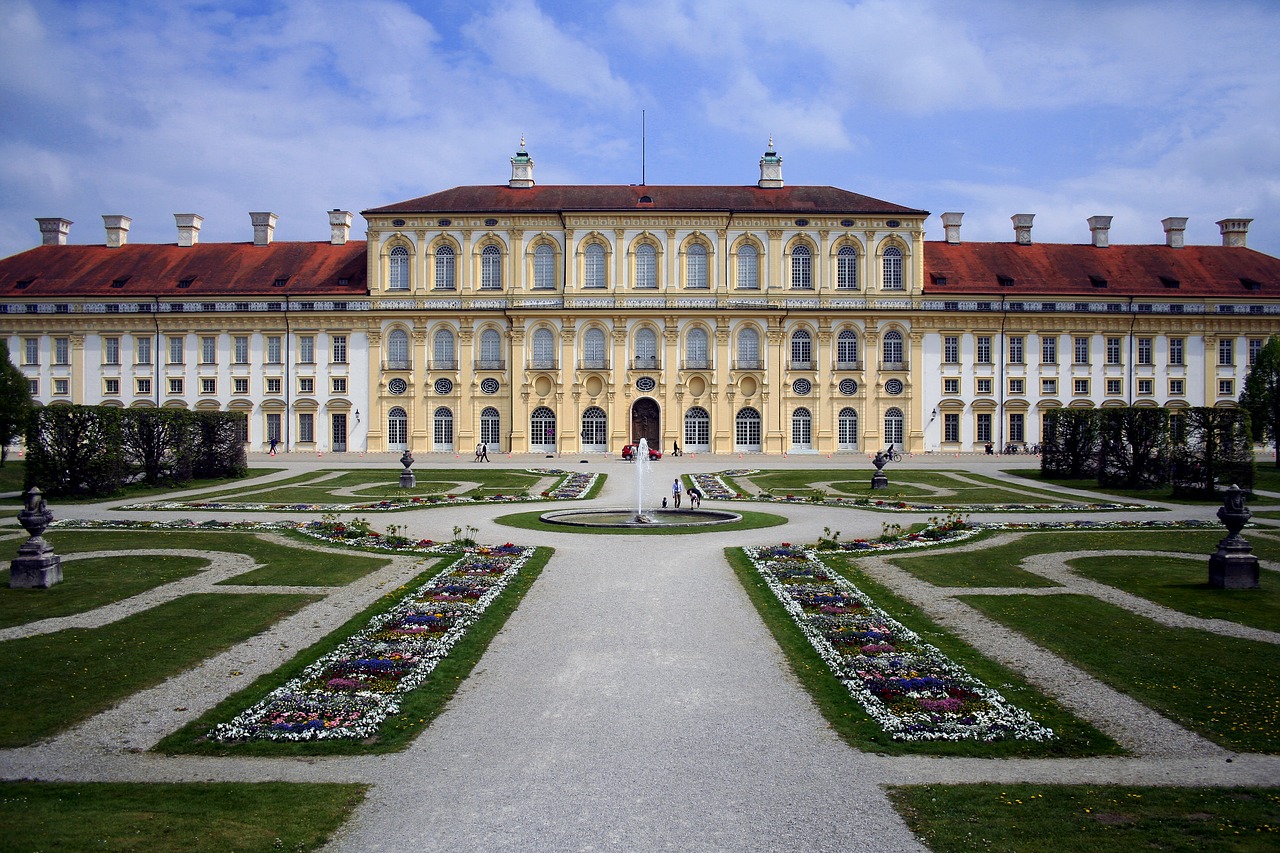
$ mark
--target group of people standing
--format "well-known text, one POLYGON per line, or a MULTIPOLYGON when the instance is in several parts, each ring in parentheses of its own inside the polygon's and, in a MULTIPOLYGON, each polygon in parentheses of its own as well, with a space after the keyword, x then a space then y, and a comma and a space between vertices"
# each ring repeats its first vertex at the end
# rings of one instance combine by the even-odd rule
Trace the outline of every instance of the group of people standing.
MULTIPOLYGON (((690 508, 699 508, 702 497, 702 492, 695 486, 691 486, 686 490, 682 490, 688 495, 690 508)), ((672 487, 672 500, 674 508, 678 508, 681 506, 682 486, 678 477, 673 480, 672 487)))

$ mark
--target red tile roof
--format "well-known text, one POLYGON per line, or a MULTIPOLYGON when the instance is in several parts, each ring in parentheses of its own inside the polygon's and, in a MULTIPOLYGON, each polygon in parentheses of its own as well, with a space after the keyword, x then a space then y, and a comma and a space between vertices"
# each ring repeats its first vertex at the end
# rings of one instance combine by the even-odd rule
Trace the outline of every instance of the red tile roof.
POLYGON ((1120 296, 1172 300, 1201 297, 1277 298, 1280 294, 1280 259, 1247 248, 1215 246, 1113 245, 1104 249, 1089 245, 926 242, 924 292, 938 299, 947 294, 997 295, 1016 300, 1021 296, 1072 295, 1100 298, 1120 296), (1257 289, 1251 290, 1244 282, 1257 283, 1257 289), (1001 284, 1000 277, 1011 280, 1011 284, 1001 284))
POLYGON ((43 246, 0 260, 0 298, 99 297, 126 300, 132 297, 207 300, 223 296, 268 296, 281 299, 288 295, 329 296, 333 298, 358 298, 367 294, 365 242, 355 241, 342 245, 302 242, 275 242, 262 247, 247 243, 202 243, 189 247, 166 244, 130 244, 117 248, 83 245, 43 246), (190 280, 188 287, 178 287, 183 280, 190 280), (283 286, 274 286, 279 279, 285 279, 283 286))
POLYGON ((674 211, 719 211, 800 214, 866 214, 927 215, 927 211, 910 208, 829 186, 794 186, 766 189, 753 186, 585 185, 551 185, 522 188, 495 186, 461 186, 418 198, 364 211, 364 215, 429 213, 433 214, 573 212, 637 210, 674 211))

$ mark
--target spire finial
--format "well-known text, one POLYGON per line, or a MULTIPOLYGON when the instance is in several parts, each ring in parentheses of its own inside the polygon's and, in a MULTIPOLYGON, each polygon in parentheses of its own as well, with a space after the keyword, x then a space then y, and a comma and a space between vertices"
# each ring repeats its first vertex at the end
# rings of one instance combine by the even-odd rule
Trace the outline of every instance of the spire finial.
POLYGON ((522 132, 520 139, 520 150, 524 150, 526 146, 525 134, 522 132))

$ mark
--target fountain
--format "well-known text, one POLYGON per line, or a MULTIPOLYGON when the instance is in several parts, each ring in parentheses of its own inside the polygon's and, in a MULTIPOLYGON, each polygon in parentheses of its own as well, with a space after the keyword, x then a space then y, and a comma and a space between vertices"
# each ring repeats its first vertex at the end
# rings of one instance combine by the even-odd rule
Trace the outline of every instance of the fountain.
POLYGON ((646 438, 640 438, 635 454, 635 513, 632 520, 638 524, 648 524, 653 523, 653 517, 645 512, 644 502, 645 484, 648 477, 650 464, 648 443, 646 438))

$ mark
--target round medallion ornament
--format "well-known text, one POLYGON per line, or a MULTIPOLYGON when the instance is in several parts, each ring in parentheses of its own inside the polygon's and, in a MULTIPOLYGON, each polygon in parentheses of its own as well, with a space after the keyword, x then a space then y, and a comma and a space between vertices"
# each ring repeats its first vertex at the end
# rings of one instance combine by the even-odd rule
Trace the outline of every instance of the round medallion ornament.
POLYGON ((388 384, 388 391, 391 393, 396 395, 403 394, 407 391, 407 383, 404 379, 398 378, 394 378, 388 384))
POLYGON ((847 378, 840 381, 838 389, 841 394, 847 396, 851 396, 857 393, 858 387, 856 380, 847 378))
POLYGON ((792 387, 793 392, 798 395, 806 395, 810 393, 812 389, 810 381, 806 379, 801 378, 794 381, 792 387))
POLYGON ((493 378, 485 378, 480 384, 480 388, 482 392, 489 395, 496 394, 500 388, 500 384, 498 380, 493 378))
POLYGON ((636 389, 642 392, 650 392, 654 390, 656 386, 656 383, 654 379, 650 377, 641 377, 636 382, 636 389))
POLYGON ((885 392, 890 395, 896 396, 901 394, 904 389, 903 383, 897 379, 890 379, 885 384, 885 392))
POLYGON ((443 395, 449 394, 453 389, 453 384, 451 380, 446 378, 440 378, 435 381, 433 387, 436 394, 443 395))

